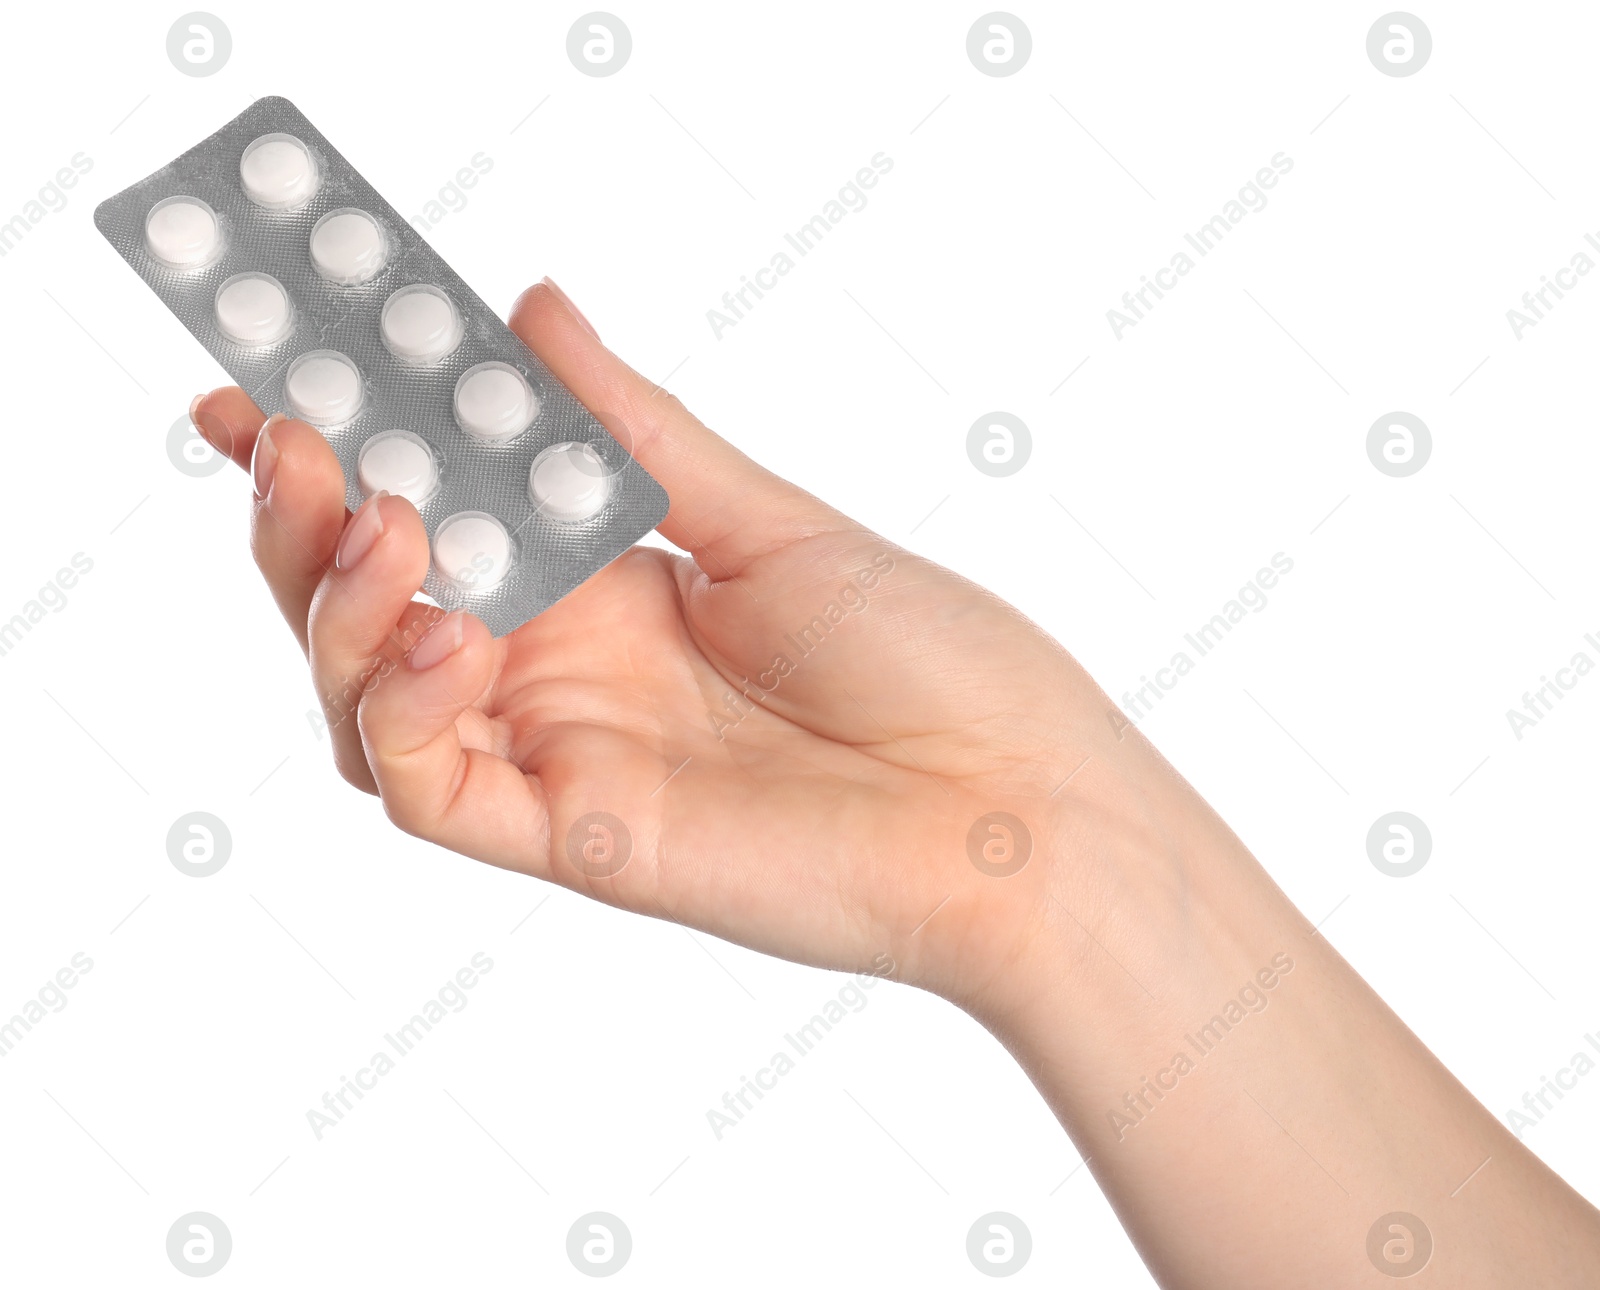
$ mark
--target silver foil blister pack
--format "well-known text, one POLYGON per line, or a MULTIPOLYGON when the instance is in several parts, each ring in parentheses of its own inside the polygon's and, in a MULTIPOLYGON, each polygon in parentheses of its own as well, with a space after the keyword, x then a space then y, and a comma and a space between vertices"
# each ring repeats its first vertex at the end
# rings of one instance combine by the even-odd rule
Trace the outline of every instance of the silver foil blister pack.
POLYGON ((100 204, 95 224, 127 262, 266 413, 283 412, 318 426, 340 458, 351 510, 378 488, 413 500, 427 529, 432 557, 423 590, 442 607, 475 612, 497 637, 513 630, 562 597, 658 525, 668 509, 664 489, 288 100, 265 97, 176 160, 100 204))

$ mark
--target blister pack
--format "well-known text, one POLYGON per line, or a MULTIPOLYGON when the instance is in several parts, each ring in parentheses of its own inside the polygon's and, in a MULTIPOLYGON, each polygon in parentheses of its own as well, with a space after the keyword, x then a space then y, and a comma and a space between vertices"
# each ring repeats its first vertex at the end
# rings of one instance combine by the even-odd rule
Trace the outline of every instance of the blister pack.
POLYGON ((175 161, 98 205, 95 224, 133 269, 266 413, 283 412, 319 427, 340 459, 351 509, 380 489, 415 503, 428 533, 432 558, 424 589, 439 605, 471 610, 499 637, 528 621, 615 558, 661 521, 668 506, 664 489, 286 98, 263 98, 175 161))

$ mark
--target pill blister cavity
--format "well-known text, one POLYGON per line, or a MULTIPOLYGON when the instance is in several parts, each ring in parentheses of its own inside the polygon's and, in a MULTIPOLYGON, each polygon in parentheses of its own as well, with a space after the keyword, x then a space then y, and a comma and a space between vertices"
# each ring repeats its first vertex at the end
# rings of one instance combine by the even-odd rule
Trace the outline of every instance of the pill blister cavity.
POLYGON ((369 496, 381 490, 405 498, 418 507, 437 490, 438 467, 433 453, 426 441, 416 434, 402 430, 392 430, 374 436, 363 445, 358 462, 358 480, 364 494, 369 496))
POLYGON ((501 362, 485 362, 468 369, 458 381, 454 396, 454 409, 458 423, 467 434, 486 441, 507 440, 520 434, 536 419, 540 402, 525 377, 513 367, 501 362))
POLYGON ((297 417, 319 427, 336 426, 348 422, 360 411, 364 395, 364 386, 359 371, 348 357, 332 350, 315 350, 302 355, 291 364, 285 378, 285 394, 291 409, 297 417))
POLYGON ((613 473, 599 452, 589 443, 569 442, 553 445, 540 452, 531 465, 529 477, 529 497, 542 516, 560 523, 580 523, 597 514, 610 498, 613 482, 613 473))
POLYGON ((277 210, 291 210, 305 205, 317 190, 320 178, 316 161, 304 143, 289 134, 268 134, 258 138, 245 148, 240 161, 240 179, 246 195, 260 207, 277 210))
POLYGON ((395 356, 408 363, 423 364, 435 362, 451 353, 460 344, 463 329, 459 313, 450 298, 439 288, 425 284, 415 284, 396 291, 384 304, 380 322, 380 329, 384 343, 395 356))
POLYGON ((291 328, 292 312, 287 292, 275 278, 263 273, 244 273, 228 278, 218 290, 214 305, 217 324, 224 335, 242 345, 251 346, 269 345, 281 339, 291 328))
MULTIPOLYGON (((315 426, 338 464, 343 499, 352 508, 380 493, 405 498, 419 510, 426 546, 421 584, 432 604, 447 612, 467 608, 498 637, 514 630, 576 587, 660 521, 668 502, 659 484, 631 457, 629 427, 616 417, 596 418, 457 275, 414 224, 392 207, 291 102, 268 96, 166 165, 97 205, 94 222, 120 256, 261 408, 315 426)), ((350 47, 339 65, 359 72, 366 48, 350 47)), ((368 124, 392 134, 392 115, 381 106, 368 124)), ((427 99, 427 77, 400 81, 427 99)), ((395 79, 374 63, 375 84, 391 86, 395 79)))
POLYGON ((461 590, 469 592, 487 592, 502 582, 512 565, 512 547, 510 535, 498 518, 483 512, 468 511, 454 514, 440 523, 433 540, 433 561, 439 575, 461 590))
POLYGON ((222 234, 219 220, 212 208, 199 198, 179 195, 167 198, 155 204, 146 216, 145 231, 146 246, 153 258, 170 269, 185 270, 201 267, 215 260, 222 249, 222 234))
POLYGON ((377 276, 387 262, 389 253, 388 240, 376 219, 367 212, 351 207, 330 212, 319 220, 310 237, 309 250, 313 266, 325 280, 341 285, 359 285, 377 276))

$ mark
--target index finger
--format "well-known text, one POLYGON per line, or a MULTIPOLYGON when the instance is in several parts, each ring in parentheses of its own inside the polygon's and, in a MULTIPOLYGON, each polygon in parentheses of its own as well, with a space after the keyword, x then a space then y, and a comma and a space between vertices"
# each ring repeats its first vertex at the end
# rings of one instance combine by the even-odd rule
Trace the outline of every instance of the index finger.
POLYGON ((338 540, 350 515, 344 504, 345 481, 338 461, 323 435, 305 423, 277 416, 264 423, 254 402, 241 388, 227 387, 199 397, 192 406, 191 417, 207 440, 251 474, 254 488, 252 546, 257 563, 283 615, 304 650, 308 647, 308 613, 317 587, 332 561, 338 540))
POLYGON ((266 416, 243 389, 231 386, 217 389, 197 396, 191 403, 189 413, 191 422, 212 447, 227 456, 244 470, 249 471, 257 436, 266 416))

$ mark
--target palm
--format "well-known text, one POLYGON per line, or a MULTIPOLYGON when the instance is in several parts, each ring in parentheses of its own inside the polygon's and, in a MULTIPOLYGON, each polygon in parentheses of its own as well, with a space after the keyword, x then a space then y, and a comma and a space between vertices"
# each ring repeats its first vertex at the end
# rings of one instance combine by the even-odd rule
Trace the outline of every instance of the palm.
MULTIPOLYGON (((1012 765, 1038 761, 1039 715, 980 676, 939 674, 935 656, 973 657, 951 634, 997 639, 1000 608, 963 583, 858 530, 820 535, 764 556, 732 579, 712 581, 687 559, 656 550, 636 549, 502 642, 504 662, 481 707, 457 723, 464 743, 510 755, 529 777, 507 787, 548 804, 550 872, 557 878, 629 906, 832 966, 861 966, 951 894, 951 861, 962 865, 965 830, 1012 765), (592 837, 584 819, 598 809, 621 821, 630 839, 627 871, 601 877, 582 846, 592 837), (979 727, 988 721, 1009 724, 1012 755, 998 755, 979 727), (889 638, 904 642, 892 655, 882 647, 889 638)), ((544 869, 543 839, 529 838, 525 867, 544 869)), ((1027 661, 992 657, 996 672, 1027 661)))

